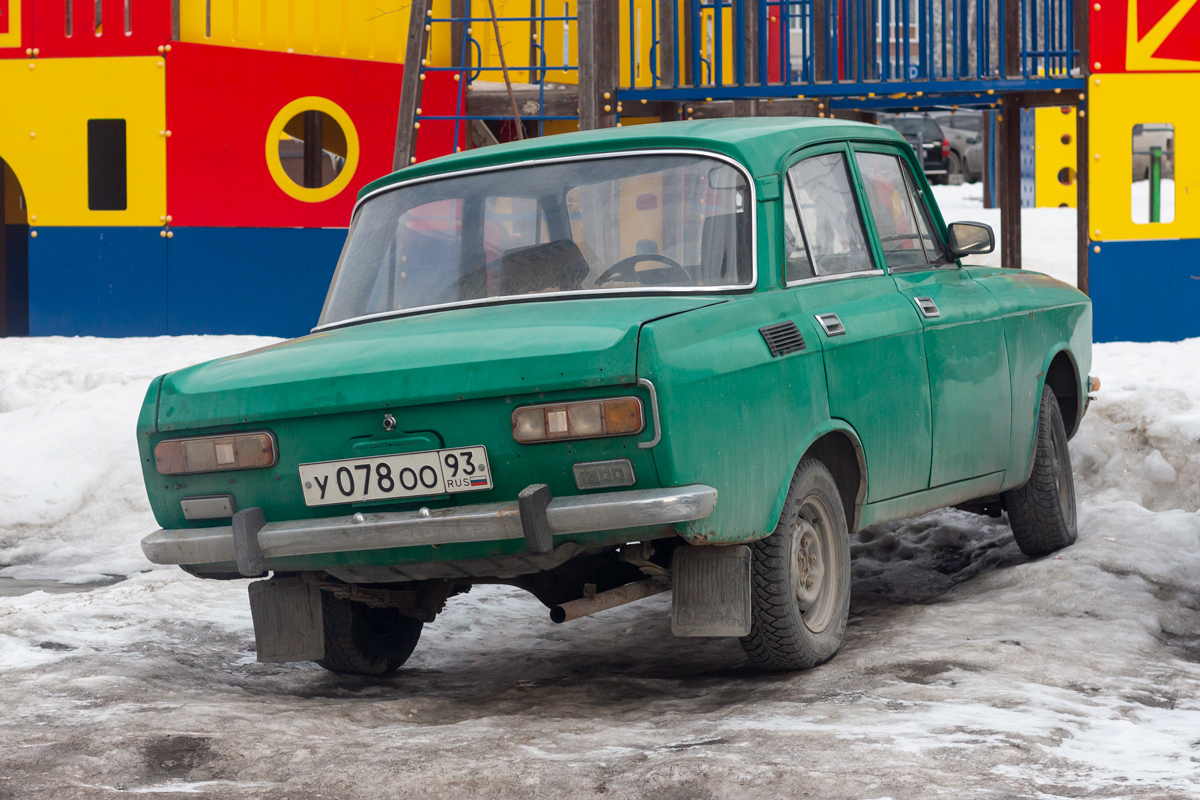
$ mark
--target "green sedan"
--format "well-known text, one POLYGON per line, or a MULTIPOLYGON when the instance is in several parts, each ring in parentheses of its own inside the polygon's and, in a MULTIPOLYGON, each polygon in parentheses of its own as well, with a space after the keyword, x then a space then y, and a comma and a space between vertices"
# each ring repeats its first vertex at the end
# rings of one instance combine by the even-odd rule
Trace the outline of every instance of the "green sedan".
POLYGON ((148 559, 210 579, 264 578, 248 585, 260 661, 315 661, 335 672, 384 675, 402 665, 448 599, 480 583, 506 583, 530 591, 560 623, 670 589, 676 636, 739 636, 751 663, 766 670, 804 669, 831 659, 843 639, 850 601, 850 532, 950 505, 1009 518, 1018 547, 1035 558, 1073 543, 1077 522, 1068 441, 1081 422, 1090 391, 1091 306, 1085 294, 1041 274, 962 264, 995 246, 990 228, 970 221, 945 225, 911 146, 890 129, 832 120, 774 118, 678 122, 557 136, 478 149, 408 167, 363 188, 319 321, 309 336, 167 374, 152 382, 138 422, 138 438, 148 496, 161 529, 141 542, 148 559))

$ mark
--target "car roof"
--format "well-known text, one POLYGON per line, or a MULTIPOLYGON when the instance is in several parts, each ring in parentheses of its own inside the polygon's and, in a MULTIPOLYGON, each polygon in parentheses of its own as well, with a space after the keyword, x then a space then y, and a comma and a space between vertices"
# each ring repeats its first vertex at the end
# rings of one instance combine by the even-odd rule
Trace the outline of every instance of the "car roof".
POLYGON ((845 140, 904 141, 898 133, 887 127, 844 120, 803 117, 756 117, 700 120, 628 125, 623 127, 552 135, 474 149, 418 163, 371 182, 360 191, 359 197, 396 183, 470 169, 552 158, 639 149, 694 149, 710 151, 728 156, 743 164, 756 177, 778 173, 786 156, 799 147, 817 142, 845 140))

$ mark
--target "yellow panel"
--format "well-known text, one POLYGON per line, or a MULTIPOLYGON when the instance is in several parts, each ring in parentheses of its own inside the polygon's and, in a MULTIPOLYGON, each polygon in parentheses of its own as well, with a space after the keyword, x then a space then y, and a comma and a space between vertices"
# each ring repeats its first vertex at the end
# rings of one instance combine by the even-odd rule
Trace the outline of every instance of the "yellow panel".
POLYGON ((1036 148, 1035 172, 1036 186, 1036 205, 1040 207, 1077 207, 1077 187, 1076 174, 1077 164, 1076 129, 1077 109, 1072 106, 1035 108, 1036 148))
POLYGON ((26 61, 0 60, 0 156, 13 168, 25 193, 31 225, 159 225, 166 211, 165 124, 165 71, 156 57, 130 58, 37 59, 33 70, 26 61), (126 119, 128 208, 123 211, 90 211, 87 206, 87 119, 126 119))
MULTIPOLYGON (((212 0, 210 17, 206 13, 207 0, 180 0, 180 39, 186 42, 361 59, 399 62, 403 60, 409 17, 409 2, 402 0, 212 0)), ((435 14, 448 13, 449 0, 437 0, 434 5, 435 14)))
POLYGON ((1098 240, 1124 240, 1200 238, 1200 159, 1190 156, 1192 143, 1200 140, 1200 107, 1180 99, 1200 96, 1200 74, 1105 74, 1089 77, 1088 94, 1089 143, 1092 155, 1089 189, 1091 237, 1098 240), (1176 149, 1184 154, 1175 161, 1175 221, 1164 223, 1136 224, 1131 219, 1132 129, 1137 123, 1170 123, 1174 125, 1176 149))
POLYGON ((8 33, 0 34, 0 48, 21 47, 22 25, 21 10, 22 0, 0 0, 0 7, 5 7, 8 24, 8 33))

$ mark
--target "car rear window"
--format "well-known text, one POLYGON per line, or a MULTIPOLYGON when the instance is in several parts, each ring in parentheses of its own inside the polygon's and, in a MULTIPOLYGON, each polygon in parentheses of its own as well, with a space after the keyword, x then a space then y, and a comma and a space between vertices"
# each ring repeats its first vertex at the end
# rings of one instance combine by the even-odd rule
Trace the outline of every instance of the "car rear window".
POLYGON ((896 119, 886 123, 907 137, 920 135, 927 141, 942 140, 944 136, 938 124, 933 119, 896 119))
POLYGON ((562 160, 447 177, 400 186, 368 198, 357 210, 318 325, 434 307, 497 301, 534 295, 593 295, 597 293, 694 292, 750 287, 753 281, 752 223, 753 199, 743 171, 728 161, 697 154, 669 153, 562 160))

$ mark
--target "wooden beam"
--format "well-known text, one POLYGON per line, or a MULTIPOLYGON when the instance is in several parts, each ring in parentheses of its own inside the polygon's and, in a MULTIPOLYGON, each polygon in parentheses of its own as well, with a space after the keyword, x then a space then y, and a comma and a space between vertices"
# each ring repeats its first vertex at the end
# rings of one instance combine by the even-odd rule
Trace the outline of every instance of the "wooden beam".
MULTIPOLYGON (((1020 10, 1021 0, 1001 0, 1001 6, 1000 13, 1003 17, 1004 26, 1003 59, 1002 69, 1004 74, 1009 77, 1019 77, 1021 73, 1020 47, 1021 39, 1020 33, 1021 17, 1020 10)), ((1076 5, 1080 4, 1082 0, 1074 0, 1076 5)), ((1087 2, 1082 2, 1085 7, 1087 2)))
POLYGON ((656 52, 659 63, 659 80, 661 86, 674 87, 676 83, 675 37, 677 10, 676 0, 659 0, 658 41, 656 52))
POLYGON ((620 30, 620 7, 619 0, 594 0, 597 14, 595 47, 596 51, 595 61, 599 93, 597 126, 601 128, 615 127, 617 122, 617 87, 620 75, 620 46, 619 42, 620 30))
POLYGON ((580 130, 595 130, 598 126, 599 104, 599 92, 595 59, 596 51, 594 46, 597 22, 597 0, 577 0, 578 60, 578 104, 579 112, 578 123, 580 130))
POLYGON ((1019 269, 1021 265, 1021 206, 1020 123, 1021 95, 1011 94, 1006 96, 1004 105, 998 112, 997 180, 1001 213, 1001 232, 1000 236, 1002 268, 1019 269))
POLYGON ((982 145, 984 161, 982 177, 983 208, 996 208, 997 204, 993 201, 992 150, 993 145, 992 138, 992 123, 995 111, 985 110, 981 112, 981 121, 982 145))
MULTIPOLYGON (((1090 294, 1089 260, 1092 252, 1089 191, 1091 158, 1085 88, 1078 96, 1076 111, 1077 193, 1077 288, 1086 294, 1090 294)), ((1076 0, 1074 7, 1074 41, 1079 53, 1077 63, 1087 87, 1091 66, 1089 48, 1089 3, 1076 0)))
POLYGON ((1089 260, 1092 251, 1089 194, 1090 164, 1088 120, 1086 114, 1085 103, 1081 102, 1076 110, 1077 196, 1077 288, 1086 294, 1090 294, 1089 260))
MULTIPOLYGON (((580 92, 574 87, 546 89, 540 94, 537 89, 529 90, 525 89, 515 90, 514 94, 521 116, 576 116, 580 108, 580 92)), ((506 91, 483 91, 476 89, 467 93, 466 109, 469 116, 503 117, 511 118, 512 113, 511 101, 506 91)))
MULTIPOLYGON (((825 66, 826 44, 828 29, 826 10, 827 0, 812 0, 813 52, 813 83, 822 82, 827 79, 825 66)), ((786 31, 781 35, 788 35, 786 31)))
MULTIPOLYGON (((771 102, 757 101, 757 116, 772 117, 798 116, 815 117, 818 112, 816 100, 801 100, 794 98, 778 98, 771 102)), ((704 102, 698 101, 685 104, 684 109, 689 117, 696 119, 723 118, 747 116, 741 112, 738 104, 748 101, 718 101, 704 102)), ((840 118, 855 119, 854 112, 838 112, 840 118)))
MULTIPOLYGON (((453 22, 450 26, 450 65, 461 69, 465 67, 464 56, 465 52, 464 43, 464 36, 467 23, 463 22, 453 22)), ((450 0, 450 17, 460 19, 467 17, 469 12, 468 0, 450 0)))
POLYGON ((409 26, 398 116, 393 162, 393 171, 409 165, 415 155, 417 129, 415 127, 416 111, 420 106, 422 86, 421 75, 421 62, 427 49, 428 35, 426 27, 432 0, 411 0, 409 26))

